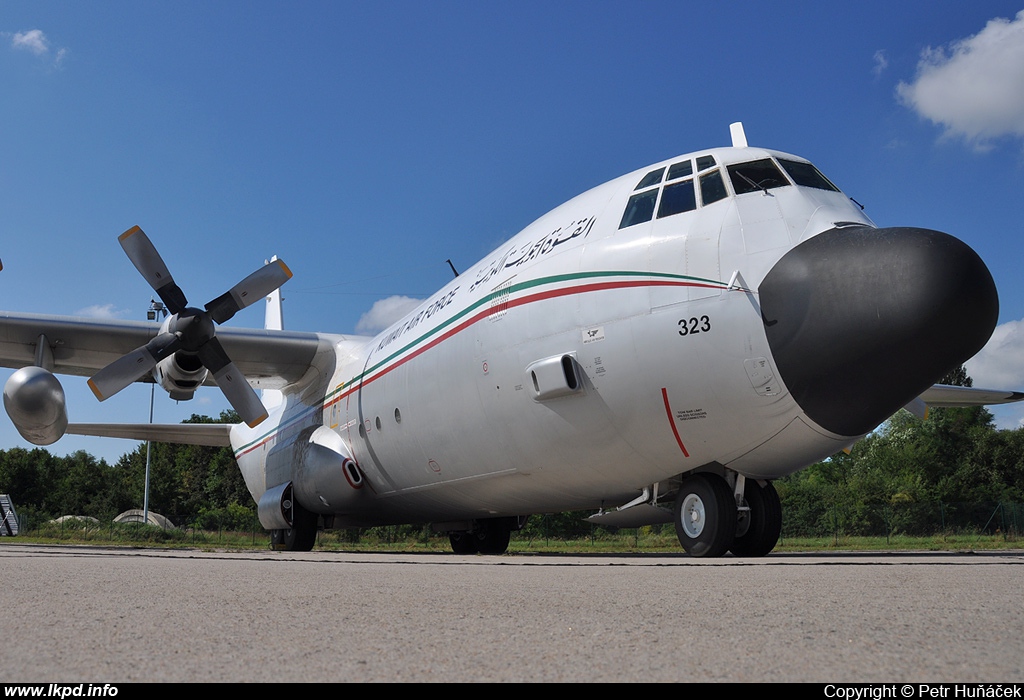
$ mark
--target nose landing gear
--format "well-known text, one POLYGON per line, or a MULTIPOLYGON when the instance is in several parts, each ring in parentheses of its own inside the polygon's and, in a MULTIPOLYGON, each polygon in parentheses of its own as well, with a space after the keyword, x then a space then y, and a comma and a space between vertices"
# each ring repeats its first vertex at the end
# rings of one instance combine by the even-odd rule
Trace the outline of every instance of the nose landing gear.
POLYGON ((745 508, 737 508, 736 498, 725 479, 715 473, 695 473, 684 479, 675 500, 674 520, 678 538, 685 551, 693 557, 719 557, 730 551, 737 556, 762 556, 773 550, 781 531, 781 507, 777 493, 770 482, 759 483, 752 479, 745 480, 743 503, 745 508))

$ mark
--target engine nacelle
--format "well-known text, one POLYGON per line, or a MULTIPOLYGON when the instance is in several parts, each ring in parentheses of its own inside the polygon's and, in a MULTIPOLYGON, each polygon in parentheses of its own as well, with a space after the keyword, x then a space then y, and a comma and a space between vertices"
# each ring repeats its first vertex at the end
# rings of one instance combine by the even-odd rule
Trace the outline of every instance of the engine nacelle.
POLYGON ((208 371, 202 364, 196 354, 179 351, 157 364, 153 371, 154 380, 175 400, 184 401, 192 399, 195 392, 205 381, 208 375, 208 371))
POLYGON ((297 445, 296 454, 295 473, 293 481, 294 495, 297 501, 309 511, 323 514, 344 512, 364 496, 364 478, 349 449, 340 435, 325 426, 319 426, 309 437, 307 442, 297 445))
POLYGON ((5 384, 3 397, 5 409, 20 434, 31 443, 37 445, 48 445, 54 443, 64 435, 68 424, 65 394, 60 382, 52 373, 41 367, 31 366, 16 371, 5 384))

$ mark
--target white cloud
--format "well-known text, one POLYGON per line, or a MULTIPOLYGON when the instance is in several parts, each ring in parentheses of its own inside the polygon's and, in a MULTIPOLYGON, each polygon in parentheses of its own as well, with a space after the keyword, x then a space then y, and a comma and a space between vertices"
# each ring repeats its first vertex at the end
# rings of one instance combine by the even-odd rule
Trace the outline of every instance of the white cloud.
MULTIPOLYGON (((985 347, 966 363, 966 369, 975 387, 991 389, 1020 391, 1024 389, 1024 320, 1006 322, 997 326, 985 347)), ((1024 426, 1024 403, 988 406, 997 427, 1003 429, 1016 429, 1024 426)))
POLYGON ((49 43, 44 33, 38 29, 34 29, 26 32, 18 32, 13 35, 12 44, 12 48, 26 50, 40 56, 46 54, 49 50, 49 43))
POLYGON ((923 117, 944 127, 946 137, 961 136, 980 150, 991 148, 991 140, 1003 136, 1024 137, 1024 9, 1012 20, 1000 18, 990 20, 978 34, 953 42, 946 47, 928 48, 923 51, 917 67, 917 74, 912 83, 900 82, 896 90, 900 101, 923 117))
POLYGON ((877 76, 884 72, 888 66, 888 59, 884 50, 879 50, 874 53, 873 59, 875 64, 872 70, 872 73, 877 76))
POLYGON ((370 310, 362 315, 356 324, 355 331, 362 334, 371 334, 381 331, 407 314, 424 300, 398 295, 379 300, 374 303, 370 310))
POLYGON ((74 315, 90 318, 103 319, 114 319, 124 317, 129 311, 121 308, 121 310, 116 309, 114 304, 109 304, 93 305, 77 310, 74 315))
MULTIPOLYGON (((11 47, 16 50, 28 51, 37 56, 49 59, 51 55, 50 42, 43 31, 38 29, 33 29, 28 31, 11 34, 4 32, 0 36, 11 37, 11 47)), ((52 55, 52 67, 59 68, 68 55, 68 48, 59 48, 52 55)))
POLYGON ((998 429, 1015 430, 1024 427, 1024 407, 1019 403, 990 406, 986 407, 993 416, 993 422, 998 429))
POLYGON ((974 386, 986 388, 1016 390, 1024 389, 1024 320, 1006 322, 996 327, 990 339, 983 349, 966 363, 966 368, 973 381, 974 386))

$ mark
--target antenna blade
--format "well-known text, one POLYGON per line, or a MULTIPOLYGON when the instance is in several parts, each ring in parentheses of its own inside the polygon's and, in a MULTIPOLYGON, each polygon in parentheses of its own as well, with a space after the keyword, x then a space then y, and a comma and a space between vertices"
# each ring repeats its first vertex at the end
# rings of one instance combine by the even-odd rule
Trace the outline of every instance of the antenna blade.
POLYGON ((747 148, 748 144, 742 123, 743 122, 735 122, 730 125, 730 132, 732 140, 732 146, 735 148, 747 148))

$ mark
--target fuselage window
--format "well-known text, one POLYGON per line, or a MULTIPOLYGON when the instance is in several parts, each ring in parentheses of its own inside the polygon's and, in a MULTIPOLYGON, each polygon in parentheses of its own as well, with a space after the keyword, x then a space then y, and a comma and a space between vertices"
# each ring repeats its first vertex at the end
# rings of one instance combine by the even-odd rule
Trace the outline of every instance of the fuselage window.
POLYGON ((671 181, 686 176, 693 174, 692 161, 688 160, 672 165, 668 170, 667 181, 671 181))
POLYGON ((838 192, 840 190, 835 186, 811 164, 794 161, 779 159, 779 162, 797 185, 838 192))
POLYGON ((714 157, 710 155, 697 158, 696 165, 698 172, 717 165, 714 157))
POLYGON ((619 228, 624 228, 648 221, 652 219, 659 190, 656 188, 651 190, 633 195, 629 200, 621 221, 619 228))
POLYGON ((702 203, 705 206, 722 199, 728 196, 721 174, 720 170, 716 170, 700 177, 700 184, 702 203))
POLYGON ((638 191, 661 182, 665 168, 659 168, 659 169, 649 172, 640 182, 636 187, 634 191, 638 191))
POLYGON ((696 199, 693 179, 667 185, 664 187, 657 217, 661 218, 696 209, 696 199))
POLYGON ((790 185, 788 181, 775 164, 769 158, 745 163, 728 166, 728 171, 734 191, 738 195, 758 191, 764 191, 770 189, 790 185))

